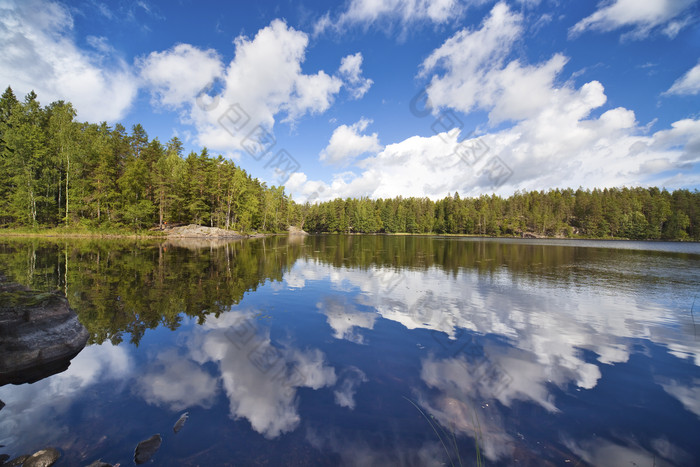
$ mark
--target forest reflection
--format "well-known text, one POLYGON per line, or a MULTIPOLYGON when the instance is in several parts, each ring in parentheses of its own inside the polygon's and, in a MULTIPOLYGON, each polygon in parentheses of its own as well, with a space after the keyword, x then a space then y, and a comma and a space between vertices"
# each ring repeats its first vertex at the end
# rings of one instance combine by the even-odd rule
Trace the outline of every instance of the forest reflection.
POLYGON ((527 242, 382 235, 327 235, 323 236, 274 236, 265 238, 231 241, 200 239, 182 239, 165 241, 113 239, 63 239, 9 238, 0 240, 0 271, 10 279, 38 290, 62 290, 90 333, 90 344, 111 341, 115 345, 126 339, 138 345, 146 330, 162 325, 174 331, 186 315, 203 324, 207 315, 218 316, 240 302, 246 292, 253 291, 268 281, 279 283, 299 259, 328 265, 334 268, 364 271, 386 271, 399 275, 406 271, 426 271, 435 268, 455 277, 461 272, 475 272, 478 276, 497 277, 506 269, 510 280, 536 286, 540 284, 574 286, 585 284, 594 278, 597 283, 628 289, 669 289, 669 280, 686 281, 682 270, 673 278, 656 276, 646 269, 650 255, 656 256, 654 264, 663 266, 667 258, 669 265, 688 254, 627 250, 615 250, 614 257, 599 248, 588 248, 527 242), (624 267, 618 266, 623 258, 624 267))

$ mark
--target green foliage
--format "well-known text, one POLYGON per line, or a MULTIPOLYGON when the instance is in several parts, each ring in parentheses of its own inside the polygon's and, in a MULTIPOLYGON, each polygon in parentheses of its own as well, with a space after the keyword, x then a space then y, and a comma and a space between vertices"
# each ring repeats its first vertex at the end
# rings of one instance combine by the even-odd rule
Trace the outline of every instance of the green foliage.
POLYGON ((305 223, 307 231, 343 233, 421 233, 522 236, 538 236, 604 238, 700 240, 700 191, 677 190, 672 193, 656 188, 613 189, 600 190, 561 190, 518 192, 507 198, 483 195, 478 198, 460 198, 458 194, 435 201, 424 198, 402 198, 371 200, 366 198, 342 200, 338 199, 306 207, 305 223))
MULTIPOLYGON (((220 248, 188 249, 160 241, 107 240, 99 239, 72 239, 68 241, 53 239, 9 239, 0 244, 0 271, 12 280, 42 291, 62 290, 69 299, 70 304, 90 333, 90 342, 99 344, 108 340, 115 344, 127 339, 137 345, 146 331, 162 324, 173 330, 180 325, 184 315, 204 321, 207 315, 220 315, 242 300, 245 293, 268 281, 281 281, 283 272, 300 256, 302 246, 285 243, 287 238, 273 237, 240 242, 231 242, 220 248)), ((52 294, 36 295, 37 299, 50 299, 52 294)))
POLYGON ((298 205, 279 187, 268 187, 222 156, 212 157, 206 148, 183 157, 183 143, 175 137, 164 146, 157 138, 150 140, 142 125, 134 125, 129 135, 123 125, 76 123, 72 104, 59 101, 42 108, 33 91, 20 103, 9 86, 0 98, 0 226, 40 228, 62 227, 125 228, 139 230, 181 223, 195 223, 227 229, 273 232, 285 231, 289 225, 297 225, 309 231, 336 233, 427 233, 485 235, 700 240, 700 195, 699 191, 677 190, 671 193, 657 188, 625 188, 518 192, 507 198, 483 195, 477 198, 461 198, 458 193, 436 201, 425 198, 361 199, 336 199, 322 203, 298 205))
POLYGON ((212 158, 206 149, 183 158, 183 144, 178 138, 173 138, 164 147, 157 138, 150 140, 142 125, 134 125, 130 135, 120 123, 112 129, 104 122, 98 125, 73 121, 76 113, 71 104, 57 101, 42 109, 33 91, 20 103, 9 86, 0 99, 0 226, 43 228, 64 227, 92 228, 97 230, 125 227, 135 230, 177 223, 198 223, 227 229, 281 231, 289 225, 295 206, 281 187, 266 187, 232 162, 220 156, 212 158))

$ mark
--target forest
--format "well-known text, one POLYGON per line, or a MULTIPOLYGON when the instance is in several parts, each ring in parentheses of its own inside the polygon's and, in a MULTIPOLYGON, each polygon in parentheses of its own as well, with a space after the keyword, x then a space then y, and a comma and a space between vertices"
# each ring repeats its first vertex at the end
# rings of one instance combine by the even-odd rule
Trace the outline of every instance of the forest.
MULTIPOLYGON (((137 346, 147 330, 163 326, 175 331, 189 317, 203 323, 208 315, 218 316, 240 303, 246 293, 270 282, 283 283, 285 274, 301 259, 343 270, 362 270, 371 275, 380 270, 442 271, 455 276, 466 271, 491 278, 506 267, 513 277, 555 286, 575 282, 590 270, 567 267, 577 262, 594 265, 600 254, 596 249, 543 246, 522 242, 511 243, 506 247, 500 242, 460 242, 433 236, 346 235, 280 236, 224 242, 218 249, 207 243, 121 239, 7 238, 0 245, 0 272, 30 288, 41 291, 62 290, 90 333, 90 343, 110 342, 116 345, 126 339, 137 346)), ((628 285, 636 287, 654 287, 660 279, 651 273, 625 276, 628 285)), ((398 312, 409 313, 409 309, 392 302, 398 312)), ((439 296, 430 294, 420 300, 439 300, 439 296)), ((623 251, 619 255, 636 256, 633 250, 623 251)), ((648 252, 649 255, 665 255, 660 252, 648 252)), ((388 281, 382 287, 392 287, 388 281)))
POLYGON ((20 101, 9 86, 0 98, 0 228, 68 228, 100 231, 110 229, 138 231, 171 225, 191 223, 241 231, 282 232, 292 224, 310 232, 343 233, 424 233, 451 234, 687 240, 700 241, 700 192, 683 189, 671 192, 657 188, 558 189, 546 191, 517 192, 506 198, 494 195, 483 195, 477 198, 461 197, 455 192, 436 202, 427 198, 399 197, 391 199, 347 198, 313 204, 296 202, 279 186, 268 186, 225 157, 210 155, 206 148, 185 155, 182 142, 175 136, 164 144, 156 138, 150 139, 141 124, 134 125, 128 133, 124 126, 78 122, 76 111, 70 103, 58 101, 42 107, 33 91, 20 101))

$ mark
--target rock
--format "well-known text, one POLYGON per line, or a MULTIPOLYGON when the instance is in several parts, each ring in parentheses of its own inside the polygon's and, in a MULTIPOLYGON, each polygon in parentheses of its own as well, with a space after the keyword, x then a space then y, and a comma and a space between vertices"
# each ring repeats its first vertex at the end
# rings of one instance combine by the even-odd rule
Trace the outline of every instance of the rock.
POLYGON ((5 403, 1 400, 0 401, 0 410, 5 407, 5 403))
POLYGON ((31 456, 25 455, 24 455, 13 459, 3 464, 2 463, 2 467, 15 467, 22 466, 27 459, 31 456))
POLYGON ((59 459, 60 455, 59 451, 53 448, 48 448, 37 452, 29 457, 22 465, 24 467, 48 467, 52 465, 59 459))
POLYGON ((4 466, 4 462, 8 460, 10 457, 9 455, 5 454, 1 455, 0 456, 0 466, 4 466))
POLYGON ((137 446, 135 450, 134 456, 134 460, 136 464, 142 464, 150 460, 151 458, 159 448, 162 442, 161 434, 156 434, 144 441, 140 442, 137 446))
POLYGON ((40 293, 14 283, 0 282, 0 385, 31 383, 68 369, 71 360, 85 347, 89 334, 85 327, 80 323, 76 314, 69 306, 66 298, 60 292, 40 293))
POLYGON ((243 238, 227 238, 205 237, 200 238, 190 237, 170 237, 163 243, 163 247, 168 249, 171 248, 182 248, 194 251, 205 249, 215 249, 237 242, 243 241, 243 238))
POLYGON ((110 464, 100 461, 102 460, 97 460, 87 466, 88 467, 113 467, 112 464, 110 464))
POLYGON ((184 412, 186 413, 182 414, 175 424, 173 428, 174 433, 178 433, 181 430, 188 418, 188 412, 184 412))
POLYGON ((309 235, 309 234, 300 228, 296 226, 289 226, 288 228, 288 232, 290 236, 297 235, 309 235))
POLYGON ((167 234, 169 238, 231 238, 247 238, 248 236, 232 230, 226 230, 214 227, 207 227, 194 224, 190 224, 190 225, 178 227, 174 227, 167 230, 167 234))

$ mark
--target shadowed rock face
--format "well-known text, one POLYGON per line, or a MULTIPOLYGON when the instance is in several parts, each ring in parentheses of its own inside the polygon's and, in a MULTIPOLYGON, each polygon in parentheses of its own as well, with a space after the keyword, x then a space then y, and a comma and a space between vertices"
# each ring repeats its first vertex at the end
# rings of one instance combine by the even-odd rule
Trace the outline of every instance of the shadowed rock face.
POLYGON ((70 364, 70 360, 78 354, 86 345, 89 335, 87 330, 79 321, 75 312, 69 308, 67 299, 61 293, 39 293, 17 284, 4 282, 4 277, 0 276, 0 386, 10 383, 14 384, 31 383, 65 370, 70 364))

